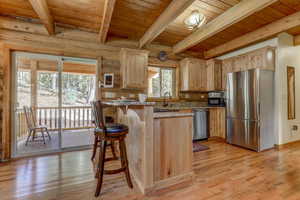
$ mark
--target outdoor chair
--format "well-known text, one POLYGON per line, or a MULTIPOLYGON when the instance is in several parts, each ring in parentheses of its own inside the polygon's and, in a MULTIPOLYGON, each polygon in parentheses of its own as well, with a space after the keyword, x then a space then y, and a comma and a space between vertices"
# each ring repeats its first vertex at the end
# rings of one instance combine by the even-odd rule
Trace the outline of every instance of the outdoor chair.
POLYGON ((39 132, 41 132, 44 144, 46 144, 45 137, 45 131, 50 141, 51 139, 51 137, 48 130, 47 126, 43 125, 37 125, 36 118, 33 111, 32 107, 24 106, 24 111, 28 128, 28 135, 25 146, 26 144, 26 147, 30 139, 31 136, 33 142, 37 136, 36 134, 39 132))

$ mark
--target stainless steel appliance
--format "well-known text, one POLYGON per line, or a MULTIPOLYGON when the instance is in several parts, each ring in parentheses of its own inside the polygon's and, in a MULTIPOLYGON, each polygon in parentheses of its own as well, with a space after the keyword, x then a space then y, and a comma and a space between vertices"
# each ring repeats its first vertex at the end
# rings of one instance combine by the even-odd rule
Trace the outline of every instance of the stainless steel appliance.
POLYGON ((209 92, 208 95, 208 105, 211 106, 225 106, 224 95, 224 93, 222 92, 209 92))
POLYGON ((268 149, 273 147, 275 143, 274 126, 274 72, 265 70, 255 69, 249 71, 229 73, 227 79, 227 94, 226 92, 227 99, 226 103, 227 111, 227 141, 228 143, 240 146, 257 151, 268 149))
POLYGON ((195 109, 193 110, 194 114, 194 128, 193 137, 193 141, 198 140, 207 139, 208 137, 208 110, 206 109, 195 109))

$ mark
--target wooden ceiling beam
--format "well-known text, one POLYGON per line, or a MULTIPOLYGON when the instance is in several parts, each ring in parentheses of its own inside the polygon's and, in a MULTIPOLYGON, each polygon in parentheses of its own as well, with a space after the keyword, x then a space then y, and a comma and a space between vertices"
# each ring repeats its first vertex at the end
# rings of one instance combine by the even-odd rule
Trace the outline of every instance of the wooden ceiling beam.
POLYGON ((294 37, 294 44, 295 46, 300 45, 300 34, 295 36, 294 37))
POLYGON ((111 21, 112 16, 114 9, 116 0, 105 0, 104 10, 101 22, 101 25, 99 33, 99 37, 98 39, 100 43, 105 43, 107 39, 107 36, 111 21))
POLYGON ((47 4, 46 0, 29 0, 34 10, 37 14, 42 22, 45 26, 49 35, 51 35, 55 34, 55 32, 54 21, 47 4))
POLYGON ((142 37, 139 42, 139 47, 141 48, 147 44, 151 43, 154 39, 164 31, 169 24, 173 21, 189 7, 195 0, 173 0, 170 4, 158 18, 150 27, 145 33, 142 37))
POLYGON ((173 53, 179 53, 187 49, 196 45, 201 42, 218 33, 229 27, 234 24, 244 19, 254 13, 264 8, 277 1, 278 0, 243 0, 223 13, 207 24, 203 26, 178 43, 173 47, 173 53))
POLYGON ((296 13, 288 16, 269 24, 265 26, 254 31, 237 38, 226 43, 209 50, 205 52, 204 53, 205 58, 209 59, 214 57, 219 56, 232 51, 246 46, 254 43, 260 41, 270 38, 280 33, 288 30, 295 27, 300 26, 300 12, 296 13))

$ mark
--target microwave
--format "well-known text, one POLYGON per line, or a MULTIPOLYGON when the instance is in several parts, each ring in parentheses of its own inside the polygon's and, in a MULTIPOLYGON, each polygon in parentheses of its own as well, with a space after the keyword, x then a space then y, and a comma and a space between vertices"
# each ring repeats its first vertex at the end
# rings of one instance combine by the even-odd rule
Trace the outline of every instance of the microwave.
POLYGON ((222 107, 226 105, 225 104, 224 93, 222 92, 212 92, 208 93, 208 105, 211 106, 218 106, 222 107))

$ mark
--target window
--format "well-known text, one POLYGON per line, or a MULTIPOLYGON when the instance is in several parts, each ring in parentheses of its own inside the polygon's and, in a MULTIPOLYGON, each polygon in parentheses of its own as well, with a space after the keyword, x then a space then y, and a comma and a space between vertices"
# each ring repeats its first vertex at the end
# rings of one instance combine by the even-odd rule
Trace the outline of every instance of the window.
POLYGON ((175 68, 170 68, 154 67, 150 66, 152 67, 148 67, 148 86, 149 84, 148 91, 148 97, 152 98, 171 97, 175 97, 175 88, 176 72, 175 68))

